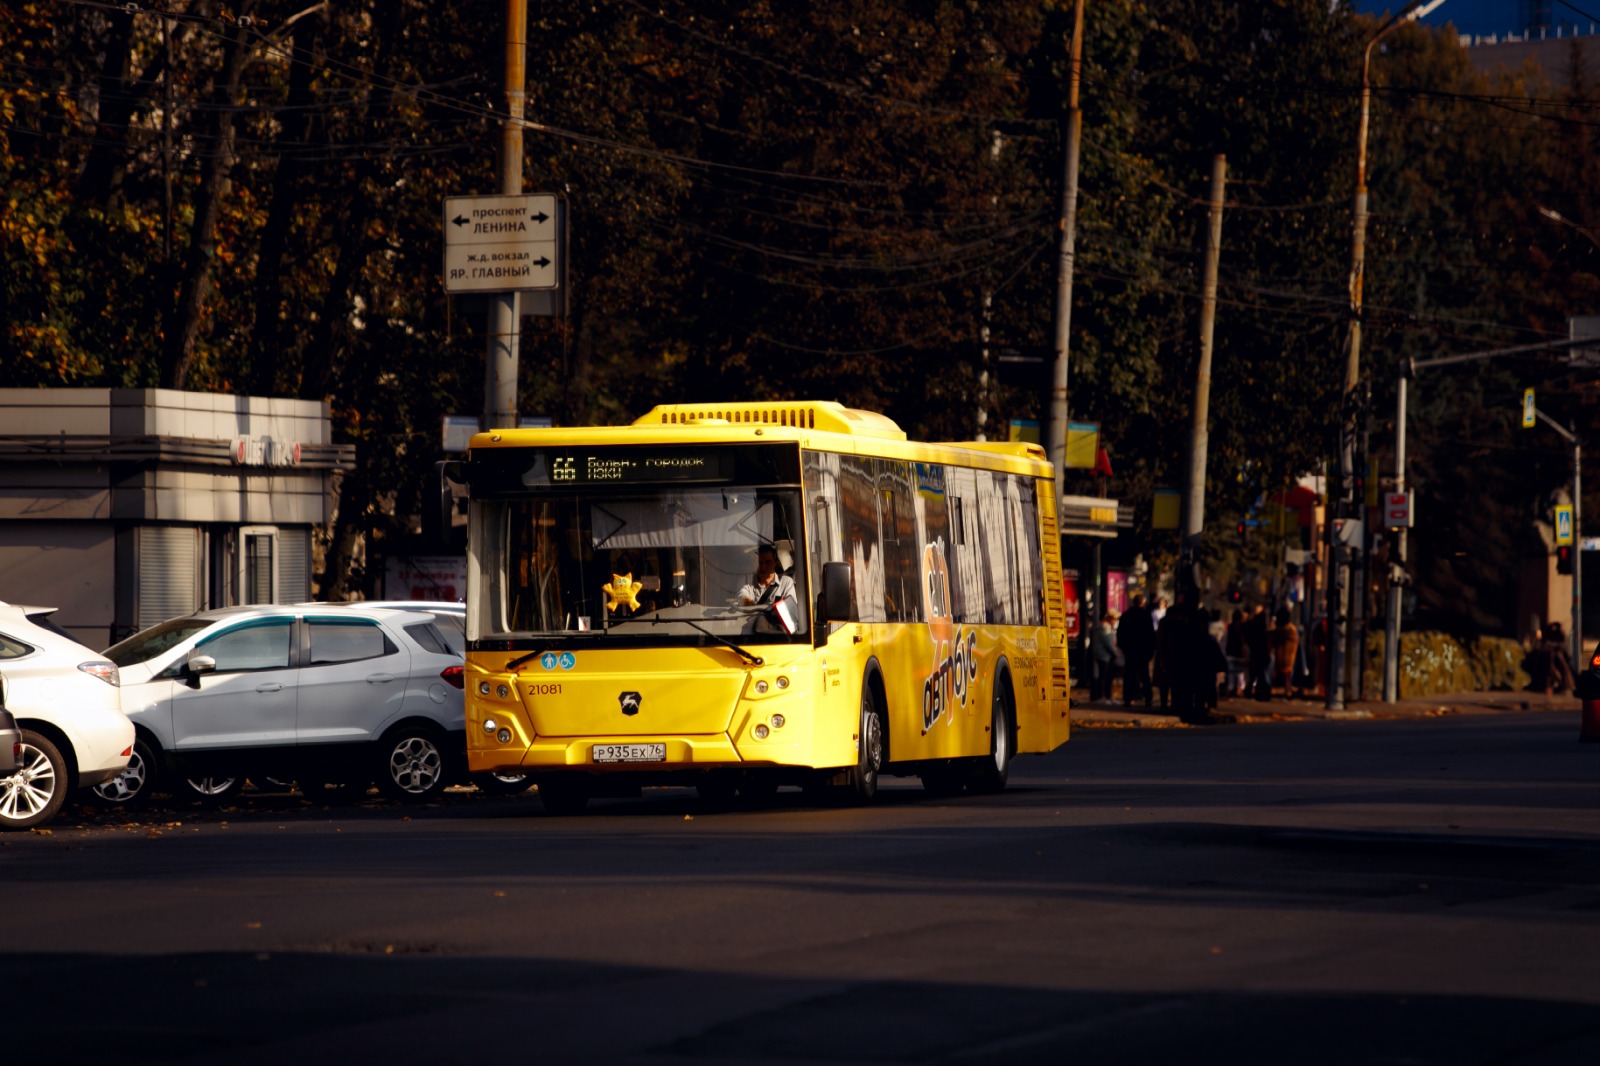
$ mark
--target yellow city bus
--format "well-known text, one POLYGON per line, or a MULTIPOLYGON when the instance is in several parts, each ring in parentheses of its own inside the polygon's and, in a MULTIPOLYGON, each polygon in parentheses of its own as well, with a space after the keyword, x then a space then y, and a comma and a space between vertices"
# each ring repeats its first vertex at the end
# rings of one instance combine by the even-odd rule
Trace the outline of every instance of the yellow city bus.
POLYGON ((467 752, 470 770, 532 775, 546 808, 557 814, 581 810, 590 797, 647 785, 694 784, 707 799, 761 798, 787 784, 862 802, 875 796, 881 775, 918 776, 931 793, 1003 789, 1014 753, 1052 751, 1068 737, 1068 667, 1052 468, 1037 445, 1022 443, 913 443, 889 418, 828 402, 662 405, 628 426, 499 430, 476 434, 458 474, 469 493, 466 690, 467 752))

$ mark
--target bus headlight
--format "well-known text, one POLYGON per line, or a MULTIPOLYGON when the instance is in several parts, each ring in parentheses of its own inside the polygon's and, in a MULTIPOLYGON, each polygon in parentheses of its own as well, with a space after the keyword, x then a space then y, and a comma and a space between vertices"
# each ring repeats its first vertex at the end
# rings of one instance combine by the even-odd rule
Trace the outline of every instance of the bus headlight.
POLYGON ((503 699, 507 698, 509 690, 505 684, 499 684, 496 689, 496 694, 498 698, 503 699))
POLYGON ((758 694, 765 694, 769 688, 768 683, 764 680, 757 680, 754 685, 754 691, 758 694))
POLYGON ((769 729, 767 725, 763 724, 757 724, 753 730, 753 736, 758 740, 765 740, 769 735, 769 729))
POLYGON ((511 742, 512 738, 512 734, 509 729, 501 728, 495 738, 502 744, 507 744, 511 742))
POLYGON ((483 723, 483 728, 486 733, 493 734, 497 728, 497 724, 495 720, 491 718, 485 720, 483 723))
POLYGON ((789 679, 785 676, 779 676, 776 680, 777 687, 781 690, 786 689, 789 685, 789 679))
POLYGON ((478 685, 478 690, 481 695, 487 696, 490 691, 490 684, 486 681, 480 681, 478 685))
POLYGON ((771 728, 780 729, 786 724, 786 717, 782 714, 774 714, 770 718, 771 728))

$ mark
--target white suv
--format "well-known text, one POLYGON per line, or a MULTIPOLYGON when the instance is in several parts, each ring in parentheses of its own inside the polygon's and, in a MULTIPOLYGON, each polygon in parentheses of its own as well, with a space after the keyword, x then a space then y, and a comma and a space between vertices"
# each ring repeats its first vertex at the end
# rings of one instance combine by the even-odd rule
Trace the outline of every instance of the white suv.
POLYGON ((428 613, 317 606, 263 606, 214 609, 160 623, 113 646, 105 654, 122 672, 123 702, 139 733, 127 772, 95 790, 105 802, 127 804, 143 799, 163 777, 184 796, 216 799, 236 792, 248 777, 298 781, 309 797, 362 795, 374 779, 386 794, 406 800, 431 799, 465 771, 462 663, 428 613))
POLYGON ((24 607, 0 603, 0 672, 5 678, 4 702, 20 732, 17 766, 0 775, 0 829, 32 828, 55 816, 72 789, 93 786, 117 777, 128 764, 134 741, 133 725, 122 712, 117 666, 76 641, 48 619, 54 608, 24 607))

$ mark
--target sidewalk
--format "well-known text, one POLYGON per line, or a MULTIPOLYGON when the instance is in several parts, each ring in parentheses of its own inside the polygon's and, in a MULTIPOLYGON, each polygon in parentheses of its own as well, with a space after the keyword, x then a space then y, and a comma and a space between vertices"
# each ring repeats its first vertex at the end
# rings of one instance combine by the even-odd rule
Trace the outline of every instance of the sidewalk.
MULTIPOLYGON (((1542 692, 1514 691, 1488 691, 1406 698, 1391 704, 1383 702, 1380 692, 1360 700, 1347 700, 1343 710, 1327 710, 1323 697, 1287 698, 1277 696, 1265 703, 1246 698, 1222 699, 1213 715, 1215 724, 1305 720, 1346 720, 1435 716, 1453 714, 1492 714, 1550 710, 1569 711, 1576 717, 1581 711, 1580 701, 1572 694, 1545 696, 1542 692)), ((1195 728, 1179 721, 1177 714, 1156 709, 1125 708, 1119 700, 1089 701, 1087 689, 1073 689, 1071 719, 1073 726, 1097 727, 1195 728)))

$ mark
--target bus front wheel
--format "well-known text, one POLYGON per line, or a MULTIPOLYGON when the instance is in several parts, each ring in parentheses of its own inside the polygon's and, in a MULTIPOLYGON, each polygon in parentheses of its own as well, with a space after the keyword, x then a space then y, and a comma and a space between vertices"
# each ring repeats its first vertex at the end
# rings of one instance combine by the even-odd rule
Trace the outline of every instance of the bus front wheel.
POLYGON ((858 757, 856 765, 850 770, 844 789, 846 798, 851 802, 864 803, 871 801, 876 795, 885 758, 886 738, 882 715, 870 686, 864 686, 861 701, 858 731, 858 757))

